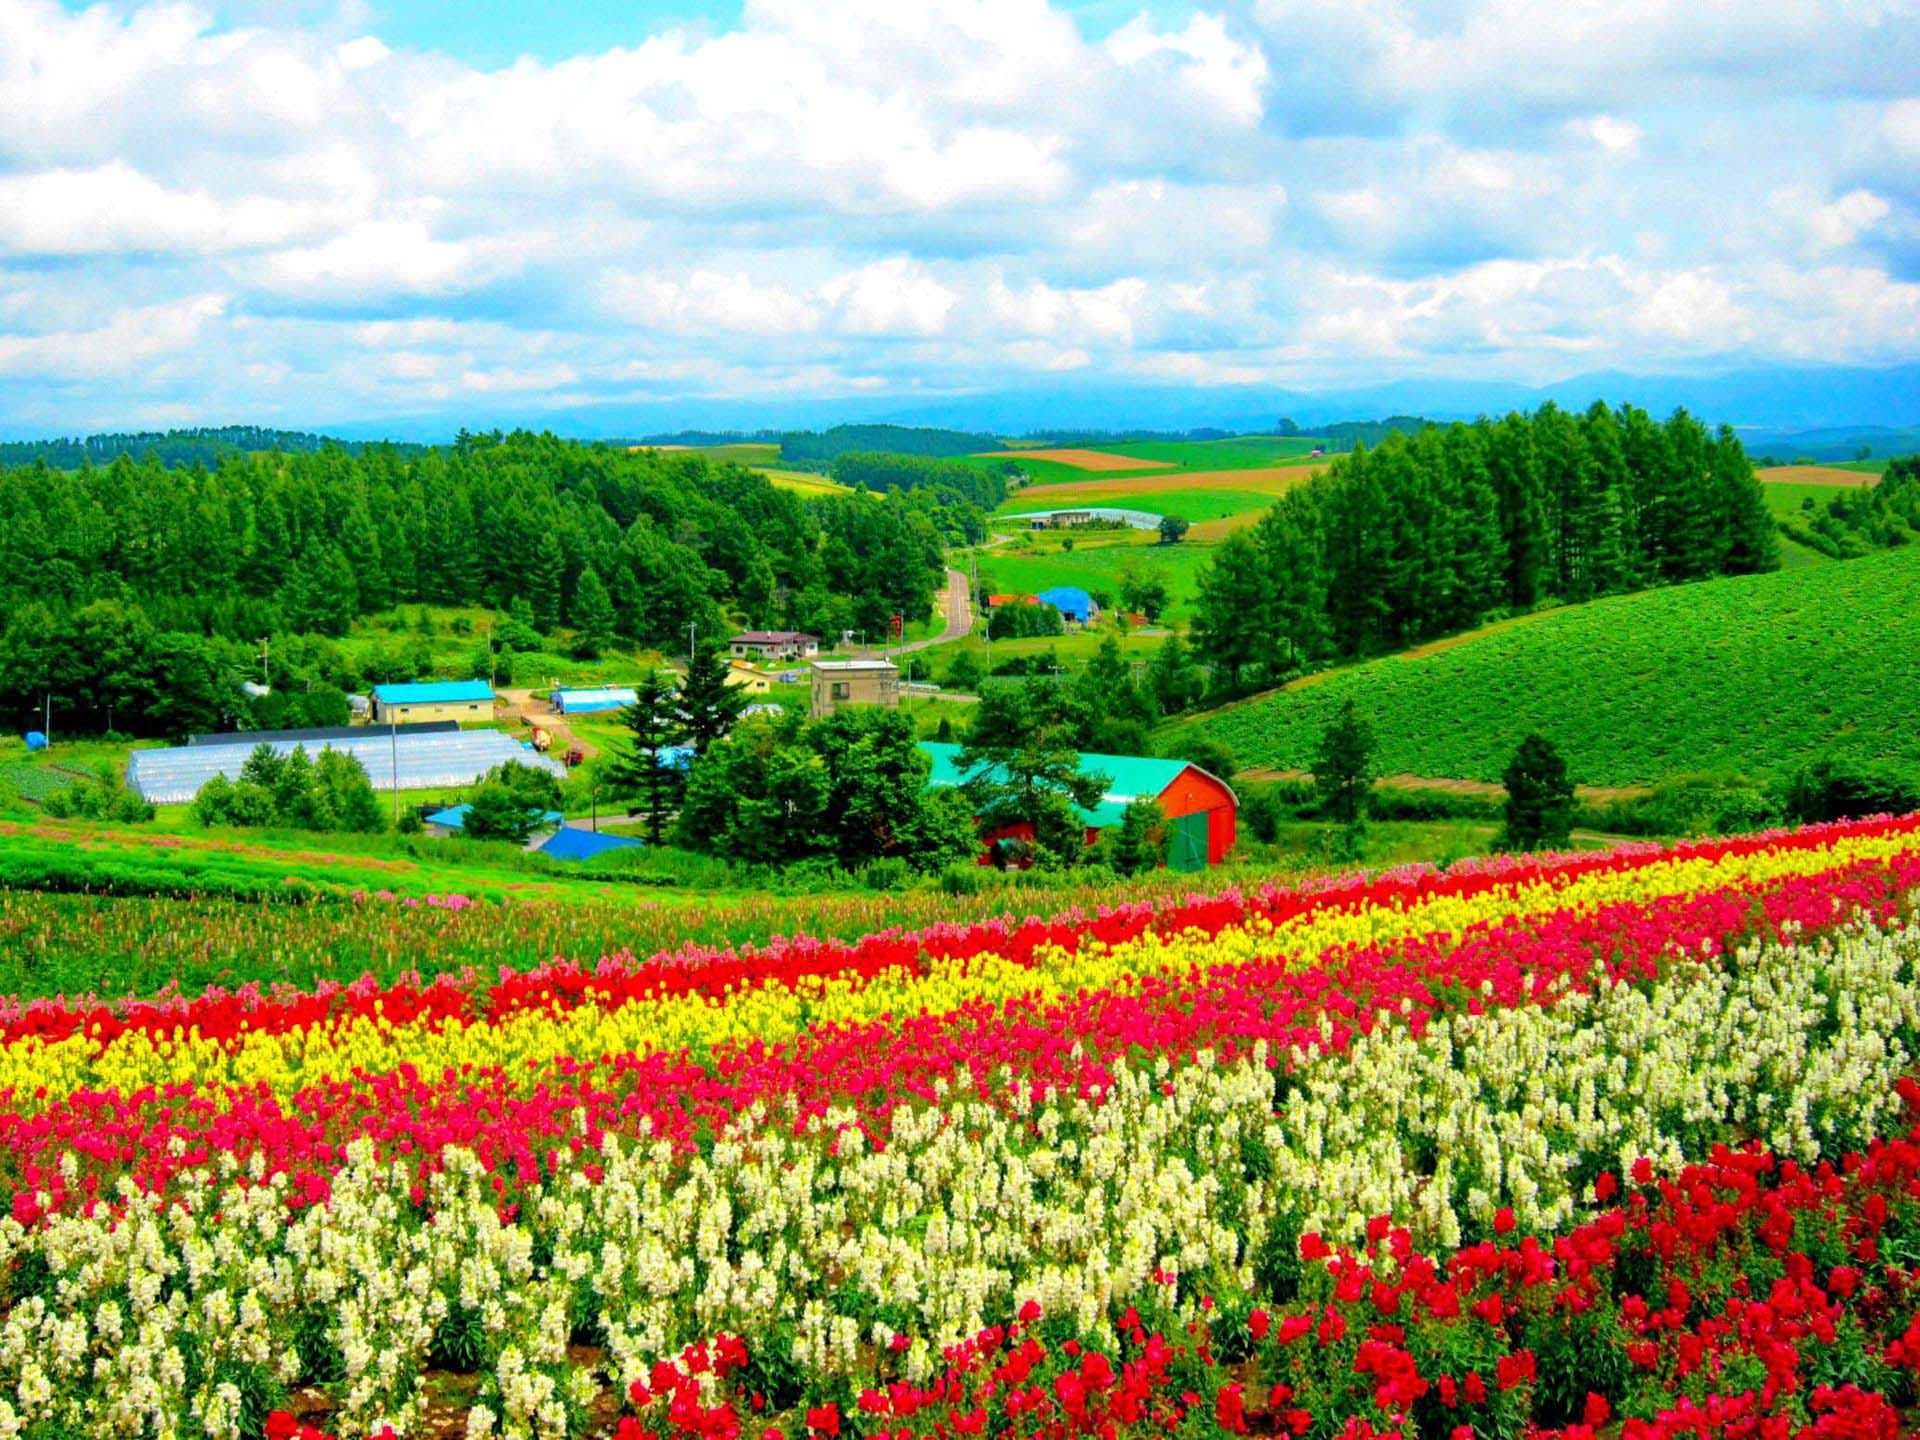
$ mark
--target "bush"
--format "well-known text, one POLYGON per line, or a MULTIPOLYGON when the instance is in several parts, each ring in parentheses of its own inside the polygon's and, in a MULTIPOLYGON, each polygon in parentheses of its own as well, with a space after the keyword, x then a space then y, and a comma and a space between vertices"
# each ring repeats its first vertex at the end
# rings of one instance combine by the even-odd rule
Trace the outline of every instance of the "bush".
POLYGON ((124 787, 116 773, 103 766, 92 778, 52 790, 42 801, 42 808, 48 816, 65 819, 74 818, 130 824, 151 821, 155 814, 154 807, 134 792, 124 787))
POLYGON ((895 856, 890 856, 874 860, 858 872, 860 883, 868 890, 879 892, 893 892, 906 888, 912 879, 912 870, 905 859, 895 856))
POLYGON ((949 865, 940 873, 939 882, 942 892, 951 896, 971 896, 979 893, 986 887, 987 879, 983 867, 976 863, 960 862, 949 865))
POLYGON ((1882 814, 1904 814, 1920 809, 1920 789, 1907 777, 1845 760, 1823 758, 1799 770, 1786 785, 1782 805, 1787 820, 1793 824, 1817 823, 1882 814))

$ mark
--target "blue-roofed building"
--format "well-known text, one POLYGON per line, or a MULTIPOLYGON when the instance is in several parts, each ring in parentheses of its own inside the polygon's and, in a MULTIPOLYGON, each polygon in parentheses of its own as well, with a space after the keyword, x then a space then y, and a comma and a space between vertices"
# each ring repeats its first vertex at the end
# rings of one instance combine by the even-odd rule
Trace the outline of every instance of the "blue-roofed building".
POLYGON ((612 851, 643 846, 644 842, 637 838, 603 833, 570 826, 562 826, 537 847, 541 853, 560 860, 579 861, 593 859, 612 851))
POLYGON ((486 680, 467 680, 384 684, 375 687, 373 693, 374 717, 376 723, 448 720, 457 721, 484 721, 493 719, 494 690, 486 680))
POLYGON ((1087 590, 1077 587, 1061 586, 1038 592, 1035 598, 1040 602, 1053 607, 1067 620, 1079 624, 1087 624, 1098 612, 1098 608, 1087 590))
MULTIPOLYGON (((444 836, 463 832, 467 815, 471 808, 470 804, 462 803, 426 816, 423 823, 431 833, 444 836)), ((556 811, 546 811, 541 814, 538 828, 544 829, 562 826, 564 822, 564 814, 556 811)))

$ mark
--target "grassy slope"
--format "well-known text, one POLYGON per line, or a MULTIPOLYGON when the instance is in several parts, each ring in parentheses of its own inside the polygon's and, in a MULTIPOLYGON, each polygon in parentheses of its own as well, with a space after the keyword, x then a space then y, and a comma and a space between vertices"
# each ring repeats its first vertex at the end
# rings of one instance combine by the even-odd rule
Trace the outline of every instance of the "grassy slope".
POLYGON ((1187 542, 1171 546, 1159 545, 1149 533, 1131 533, 1119 538, 1077 538, 1071 551, 1062 550, 1059 539, 1048 537, 981 551, 978 562, 982 581, 993 592, 1034 593, 1057 586, 1100 588, 1117 593, 1122 569, 1130 564, 1161 572, 1173 598, 1166 619, 1176 625, 1188 620, 1199 572, 1211 554, 1211 547, 1187 542))
POLYGON ((1237 704, 1186 723, 1232 746, 1242 766, 1304 767, 1334 707, 1351 696, 1376 729, 1382 771, 1494 781, 1524 734, 1539 730, 1558 742, 1577 782, 1600 785, 1638 784, 1693 770, 1781 772, 1827 750, 1920 772, 1920 728, 1911 721, 1920 672, 1920 551, 1893 551, 1863 559, 1617 597, 1509 623, 1406 657, 1388 657, 1237 704))

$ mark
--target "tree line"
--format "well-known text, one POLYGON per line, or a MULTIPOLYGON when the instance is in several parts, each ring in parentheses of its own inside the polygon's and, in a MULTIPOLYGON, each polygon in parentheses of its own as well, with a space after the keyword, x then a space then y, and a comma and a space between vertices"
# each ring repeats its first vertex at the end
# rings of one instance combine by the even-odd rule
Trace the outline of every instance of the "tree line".
POLYGON ((1876 550, 1906 545, 1920 538, 1920 456, 1908 456, 1891 459, 1878 482, 1857 488, 1839 487, 1823 506, 1810 497, 1803 499, 1799 514, 1781 520, 1781 529, 1789 538, 1835 559, 1855 558, 1876 550))
POLYGON ((526 616, 541 633, 569 625, 606 643, 684 647, 690 627, 714 637, 736 624, 807 630, 830 638, 845 630, 883 631, 894 613, 923 614, 942 578, 942 546, 979 525, 978 512, 961 495, 924 490, 804 499, 744 467, 683 453, 632 452, 527 433, 464 435, 456 445, 409 454, 391 446, 226 456, 217 464, 170 468, 152 457, 61 470, 42 461, 0 469, 0 597, 9 619, 0 636, 0 711, 21 718, 50 692, 74 729, 115 727, 137 735, 214 727, 259 636, 341 636, 357 618, 407 604, 482 606, 526 616))
POLYGON ((1595 405, 1578 416, 1549 403, 1533 413, 1391 434, 1375 449, 1357 449, 1284 498, 1253 527, 1224 541, 1200 576, 1195 637, 1223 692, 1272 684, 1320 661, 1388 652, 1554 601, 1573 602, 1651 586, 1776 568, 1777 531, 1743 448, 1729 426, 1712 431, 1682 410, 1661 423, 1636 407, 1595 405))
MULTIPOLYGON (((0 465, 24 465, 38 460, 56 468, 77 468, 83 464, 106 465, 123 455, 172 467, 198 464, 212 468, 233 455, 256 452, 311 453, 333 446, 352 454, 364 449, 366 444, 311 433, 254 426, 190 427, 160 432, 101 433, 90 436, 0 443, 0 465)), ((426 447, 402 444, 395 447, 403 453, 418 454, 426 447)))

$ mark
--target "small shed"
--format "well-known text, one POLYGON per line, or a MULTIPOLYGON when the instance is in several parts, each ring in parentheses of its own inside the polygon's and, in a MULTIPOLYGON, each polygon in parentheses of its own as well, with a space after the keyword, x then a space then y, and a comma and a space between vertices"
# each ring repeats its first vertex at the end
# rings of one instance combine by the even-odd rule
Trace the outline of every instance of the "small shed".
POLYGON ((1062 586, 1040 591, 1035 598, 1041 603, 1053 606, 1066 620, 1079 624, 1087 624, 1098 612, 1098 607, 1086 590, 1078 587, 1062 586))

